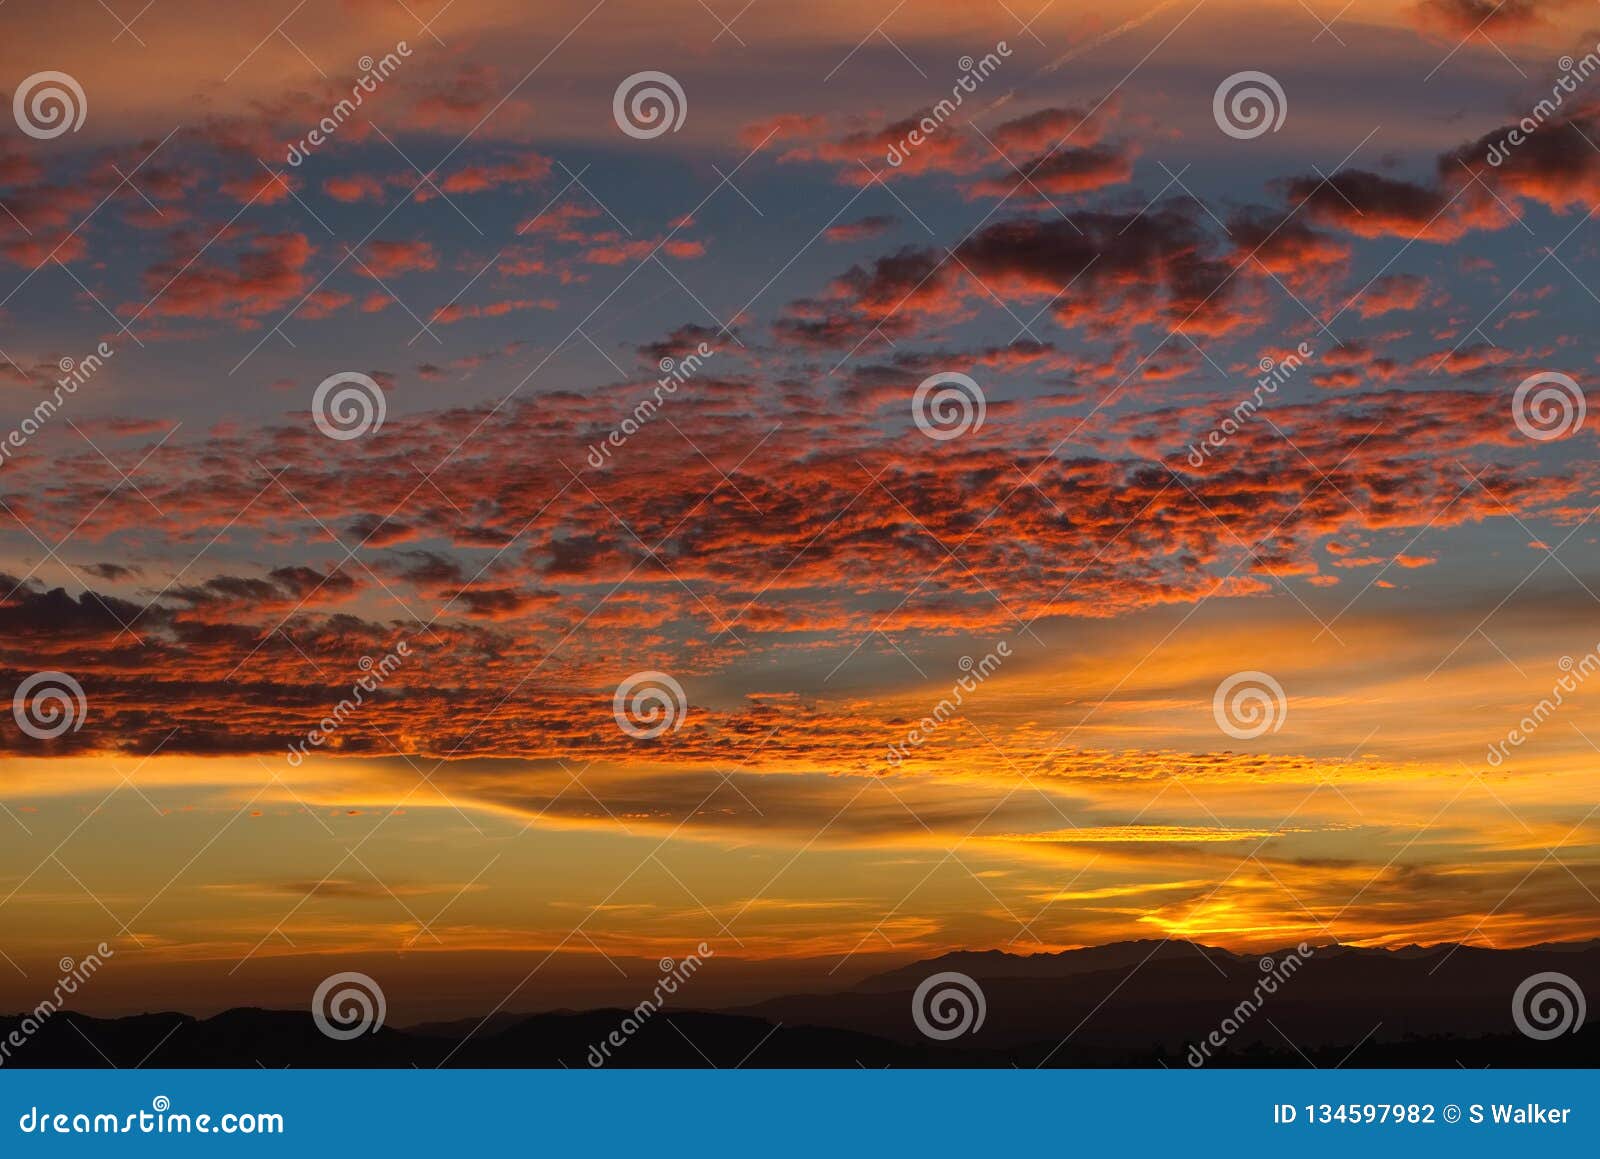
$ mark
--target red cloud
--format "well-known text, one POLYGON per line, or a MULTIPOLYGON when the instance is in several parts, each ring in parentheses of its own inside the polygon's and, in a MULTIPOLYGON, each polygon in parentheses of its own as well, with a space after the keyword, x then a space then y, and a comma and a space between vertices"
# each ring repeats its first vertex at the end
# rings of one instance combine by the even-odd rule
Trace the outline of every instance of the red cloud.
POLYGON ((1358 300, 1356 309, 1364 319, 1399 310, 1414 310, 1421 302, 1428 288, 1427 280, 1417 275, 1399 274, 1380 277, 1369 286, 1358 300))
POLYGON ((360 174, 351 174, 331 177, 323 181, 323 190, 329 196, 340 202, 350 203, 365 200, 381 201, 384 196, 384 182, 377 177, 360 174))
POLYGON ((204 258, 187 263, 176 259, 154 265, 145 271, 142 282, 151 296, 150 304, 128 303, 118 309, 127 316, 143 311, 153 316, 250 319, 258 315, 279 311, 300 299, 312 285, 304 270, 314 250, 304 233, 260 234, 236 257, 232 266, 204 258))
POLYGON ((431 244, 424 241, 392 241, 374 240, 369 242, 358 255, 361 264, 356 267, 363 275, 384 280, 407 272, 436 269, 437 261, 431 244))

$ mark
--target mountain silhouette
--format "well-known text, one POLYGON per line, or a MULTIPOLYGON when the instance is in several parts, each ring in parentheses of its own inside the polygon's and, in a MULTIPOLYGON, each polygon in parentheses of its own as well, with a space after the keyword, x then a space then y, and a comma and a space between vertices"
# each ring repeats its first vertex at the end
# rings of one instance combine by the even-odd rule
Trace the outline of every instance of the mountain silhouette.
MULTIPOLYGON (((379 1030, 341 1041, 321 1033, 309 1011, 233 1009, 207 1019, 165 1012, 107 1019, 64 1011, 46 1020, 4 1063, 12 1067, 591 1067, 977 1067, 1190 1066, 1197 1046, 1221 1028, 1226 1040, 1199 1060, 1208 1066, 1495 1067, 1574 1067, 1600 1064, 1600 1026, 1589 1024, 1545 1041, 1522 1034, 1513 1015, 1513 997, 1526 978, 1551 971, 1567 976, 1583 994, 1600 997, 1600 940, 1498 951, 1457 945, 1371 949, 1332 945, 1248 955, 1182 941, 1134 941, 1047 954, 959 951, 872 976, 839 993, 791 995, 723 1011, 671 1005, 653 1013, 616 1008, 470 1019, 379 1030), (914 995, 925 979, 950 971, 968 976, 983 995, 983 1024, 948 1040, 931 1039, 913 1016, 914 995), (1260 996, 1257 983, 1275 972, 1285 976, 1272 993, 1260 996)), ((22 1016, 0 1019, 0 1040, 21 1026, 22 1016)))

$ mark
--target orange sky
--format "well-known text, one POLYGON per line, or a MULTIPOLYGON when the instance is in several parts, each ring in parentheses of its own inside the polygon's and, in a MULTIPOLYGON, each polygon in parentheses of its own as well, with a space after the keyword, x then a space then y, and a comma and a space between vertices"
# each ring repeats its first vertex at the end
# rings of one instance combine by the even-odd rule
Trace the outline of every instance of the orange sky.
POLYGON ((1036 952, 1126 938, 1181 937, 1250 950, 1309 940, 1520 944, 1597 935, 1595 777, 1600 629, 1593 420, 1532 435, 1518 383, 1560 374, 1581 394, 1594 369, 1600 97, 1579 83, 1502 165, 1485 157, 1595 44, 1575 4, 1128 3, 1017 14, 970 5, 662 6, 343 3, 273 21, 164 1, 121 31, 112 15, 13 2, 0 9, 0 90, 48 68, 74 76, 88 104, 81 131, 42 139, 6 121, 0 150, 0 675, 14 692, 38 672, 71 678, 70 728, 20 699, 0 730, 0 997, 105 939, 127 965, 105 1008, 275 1000, 342 961, 408 977, 417 1013, 592 999, 619 969, 711 942, 741 987, 830 985, 879 963, 964 947, 1036 952), (687 95, 683 129, 651 138, 621 131, 612 97, 628 73, 664 70, 687 95), (1237 71, 1267 70, 1287 103, 1282 129, 1251 138, 1223 132, 1212 95, 1237 71), (375 56, 405 39, 409 55, 359 112, 297 164, 286 159, 375 56), (341 374, 383 412, 353 438, 330 438, 317 387, 341 374), (1005 42, 1004 57, 949 122, 922 123, 970 65, 1005 42), (935 431, 917 389, 937 380, 967 392, 963 429, 935 431), (43 423, 21 424, 102 343, 100 365, 43 423), (618 693, 637 679, 663 693, 664 732, 618 693), (1239 673, 1269 720, 1214 698, 1239 673), (898 165, 884 151, 925 131, 898 165))

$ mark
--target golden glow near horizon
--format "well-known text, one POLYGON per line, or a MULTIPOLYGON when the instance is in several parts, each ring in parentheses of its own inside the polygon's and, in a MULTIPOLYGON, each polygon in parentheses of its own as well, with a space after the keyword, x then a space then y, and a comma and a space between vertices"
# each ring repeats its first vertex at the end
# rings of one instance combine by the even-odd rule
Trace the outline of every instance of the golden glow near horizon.
POLYGON ((105 938, 179 993, 269 994, 311 959, 425 959, 464 989, 529 955, 600 972, 715 940, 719 958, 820 973, 965 947, 1027 954, 1136 938, 1185 938, 1248 952, 1304 941, 1516 945, 1599 936, 1600 477, 1594 417, 1533 434, 1517 386, 1538 373, 1591 378, 1600 91, 1575 90, 1499 165, 1481 156, 1590 44, 1580 5, 1433 0, 1314 14, 1303 3, 1145 0, 1047 7, 1026 27, 1003 7, 929 1, 877 20, 853 4, 755 5, 728 29, 701 4, 523 5, 339 5, 270 30, 167 0, 138 18, 147 52, 115 43, 98 11, 7 10, 0 75, 58 68, 84 79, 90 112, 80 133, 0 137, 0 695, 62 673, 84 694, 77 721, 0 716, 0 951, 24 974, 105 938), (1217 118, 1222 38, 1272 73, 1287 102, 1282 129, 1241 135, 1217 118), (622 80, 670 60, 688 106, 681 132, 629 133, 614 102, 622 80), (351 67, 405 39, 404 63, 311 154, 284 158, 348 91, 351 67), (316 392, 332 380, 369 388, 366 429, 334 438, 316 392), (100 343, 112 350, 54 413, 34 409, 100 343), (993 75, 963 90, 964 65, 1006 42, 993 75))
POLYGON ((730 939, 728 954, 758 959, 929 953, 956 946, 1035 952, 1129 938, 1170 935, 1247 951, 1310 939, 1374 945, 1457 940, 1500 946, 1591 935, 1581 871, 1593 856, 1598 826, 1587 814, 1594 756, 1581 734, 1582 698, 1508 769, 1484 762, 1490 718, 1513 726, 1542 680, 1474 659, 1427 679, 1428 646, 1399 647, 1393 625, 1348 624, 1346 648, 1387 648, 1393 663, 1381 671, 1357 653, 1342 658, 1349 676, 1295 658, 1295 639, 1318 629, 1289 619, 1263 655, 1291 691, 1286 724, 1267 744, 1234 743, 1219 735, 1187 648, 1145 663, 1114 702, 1095 709, 1078 691, 1139 658, 1141 639, 1095 654, 1092 670, 1025 661, 988 681, 966 721, 953 721, 899 771, 836 768, 832 741, 870 717, 860 698, 815 708, 822 726, 723 780, 720 761, 595 762, 583 770, 559 758, 455 761, 314 757, 294 768, 282 756, 12 759, 4 799, 33 837, 5 853, 12 954, 36 954, 120 924, 150 958, 225 963, 306 954, 590 951, 568 937, 575 923, 615 958, 667 953, 708 931, 730 939), (25 852, 66 839, 60 855, 23 881, 25 852), (1442 750, 1424 759, 1391 755, 1416 751, 1419 729, 1442 750))

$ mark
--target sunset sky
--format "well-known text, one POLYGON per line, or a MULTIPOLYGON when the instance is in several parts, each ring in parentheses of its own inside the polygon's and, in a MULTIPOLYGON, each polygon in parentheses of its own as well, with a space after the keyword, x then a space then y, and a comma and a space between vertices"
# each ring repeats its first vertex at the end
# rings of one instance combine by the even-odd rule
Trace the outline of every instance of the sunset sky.
POLYGON ((73 726, 43 739, 0 712, 0 999, 29 996, 58 963, 108 941, 125 973, 88 1002, 117 1010, 287 1000, 344 963, 393 979, 405 1014, 556 1006, 704 941, 750 970, 818 990, 889 963, 965 947, 1025 953, 1169 935, 1250 951, 1307 940, 1511 946, 1600 935, 1598 416, 1578 421, 1600 354, 1600 59, 1600 10, 1579 0, 948 2, 361 0, 255 5, 9 0, 0 25, 0 692, 61 672, 83 689, 73 726), (11 96, 45 70, 82 87, 83 124, 51 137, 21 131, 11 96), (322 431, 314 395, 332 375, 365 376, 381 388, 383 423, 344 439, 322 431), (623 131, 613 99, 638 72, 666 73, 683 93, 677 129, 623 131), (1218 93, 1239 72, 1265 73, 1281 90, 1281 126, 1226 133, 1218 93), (617 689, 639 673, 668 675, 684 692, 664 733, 619 723, 617 689), (1213 696, 1236 673, 1267 675, 1273 729, 1225 732, 1213 696), (982 420, 937 430, 918 385, 954 373, 981 391, 982 420), (379 690, 303 757, 289 754, 384 656, 398 657, 379 690), (306 138, 386 53, 396 66, 318 146, 306 138), (4 441, 91 354, 103 363, 24 439, 4 441), (987 56, 994 67, 916 144, 902 142, 987 56), (999 658, 948 720, 919 724, 985 656, 999 658), (1567 376, 1569 413, 1517 390, 1532 375, 1567 376), (1489 753, 1567 679, 1561 703, 1500 758, 1489 753), (1261 408, 1202 453, 1191 452, 1251 397, 1261 408), (700 363, 664 392, 662 361, 700 363))

